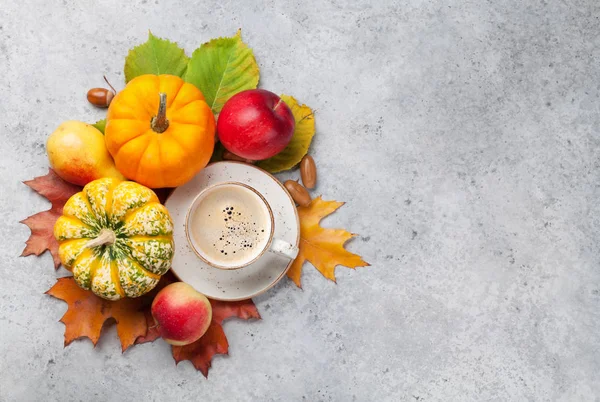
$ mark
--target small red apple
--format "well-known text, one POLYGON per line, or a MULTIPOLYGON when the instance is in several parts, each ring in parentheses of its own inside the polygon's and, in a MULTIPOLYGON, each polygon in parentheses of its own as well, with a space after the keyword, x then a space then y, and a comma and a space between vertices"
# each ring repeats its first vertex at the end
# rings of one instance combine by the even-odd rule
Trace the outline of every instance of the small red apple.
POLYGON ((158 327, 159 332, 166 342, 170 344, 180 346, 192 343, 199 339, 207 331, 212 319, 212 308, 208 299, 202 294, 198 292, 191 286, 183 282, 176 282, 165 287, 155 296, 151 308, 151 313, 158 327))
POLYGON ((229 99, 225 104, 218 117, 217 128, 219 139, 227 150, 241 157, 252 160, 261 160, 269 158, 282 151, 289 143, 293 135, 295 127, 294 117, 290 109, 282 99, 274 93, 260 89, 241 91, 229 99))

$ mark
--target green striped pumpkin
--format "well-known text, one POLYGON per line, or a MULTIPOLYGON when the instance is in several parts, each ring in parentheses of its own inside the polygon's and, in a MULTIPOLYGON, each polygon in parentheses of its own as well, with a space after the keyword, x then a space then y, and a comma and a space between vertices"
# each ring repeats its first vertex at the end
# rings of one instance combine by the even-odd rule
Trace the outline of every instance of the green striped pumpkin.
POLYGON ((104 178, 88 183, 82 191, 72 196, 63 207, 63 214, 54 225, 54 235, 59 244, 59 256, 63 265, 73 273, 75 280, 80 287, 93 291, 96 295, 109 300, 116 300, 126 297, 139 297, 155 287, 163 274, 169 270, 174 252, 173 234, 173 224, 167 209, 159 201, 155 193, 148 188, 137 183, 110 178, 104 178))

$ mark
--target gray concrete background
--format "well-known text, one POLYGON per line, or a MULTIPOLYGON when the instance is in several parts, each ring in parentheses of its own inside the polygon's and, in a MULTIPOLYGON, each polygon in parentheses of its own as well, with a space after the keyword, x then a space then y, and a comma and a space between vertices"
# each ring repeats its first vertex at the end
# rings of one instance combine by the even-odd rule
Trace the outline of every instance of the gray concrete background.
POLYGON ((0 9, 0 131, 0 202, 1 224, 0 401, 52 400, 361 401, 599 400, 600 390, 600 226, 599 220, 600 62, 599 4, 596 0, 476 1, 338 1, 268 2, 134 0, 123 4, 108 0, 22 1, 4 3, 0 9), (66 271, 53 272, 50 256, 17 258, 30 231, 18 221, 48 205, 20 182, 46 172, 45 138, 65 119, 94 121, 103 115, 84 101, 87 88, 102 85, 104 73, 121 89, 123 60, 129 48, 146 40, 147 30, 179 42, 189 53, 209 38, 233 34, 240 26, 261 67, 261 87, 292 95, 317 110, 317 132, 312 151, 320 171, 318 194, 349 203, 325 223, 361 234, 349 246, 373 265, 354 271, 339 267, 337 286, 306 265, 302 291, 286 280, 256 301, 264 320, 251 323, 233 320, 224 325, 230 342, 230 357, 215 357, 208 381, 187 362, 175 366, 165 342, 142 345, 121 354, 114 327, 108 330, 95 350, 86 339, 63 349, 63 325, 58 322, 67 305, 42 294, 66 271))

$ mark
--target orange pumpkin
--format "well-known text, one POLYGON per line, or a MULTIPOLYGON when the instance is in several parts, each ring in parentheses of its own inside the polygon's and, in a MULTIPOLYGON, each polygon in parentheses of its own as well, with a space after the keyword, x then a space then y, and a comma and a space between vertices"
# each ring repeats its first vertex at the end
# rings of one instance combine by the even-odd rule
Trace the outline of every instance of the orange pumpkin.
POLYGON ((142 75, 130 81, 125 88, 115 96, 109 107, 105 132, 106 145, 115 162, 117 169, 128 178, 151 188, 174 187, 181 185, 189 180, 209 162, 213 151, 215 138, 215 122, 213 114, 200 90, 176 76, 168 75, 142 75))

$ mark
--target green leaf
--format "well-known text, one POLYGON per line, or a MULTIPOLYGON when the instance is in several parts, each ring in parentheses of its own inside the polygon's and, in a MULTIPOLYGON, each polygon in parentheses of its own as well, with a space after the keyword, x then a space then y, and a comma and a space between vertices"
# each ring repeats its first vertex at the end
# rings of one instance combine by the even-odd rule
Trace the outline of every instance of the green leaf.
POLYGON ((159 38, 150 33, 147 42, 131 49, 127 55, 124 68, 125 80, 127 82, 138 76, 146 74, 169 74, 183 77, 186 71, 189 59, 185 54, 184 50, 179 48, 177 44, 168 40, 159 38))
POLYGON ((106 119, 103 119, 98 121, 94 124, 91 125, 96 128, 103 134, 105 134, 106 119))
POLYGON ((294 116, 296 124, 293 137, 288 145, 283 151, 272 157, 258 162, 258 166, 270 172, 275 173, 290 169, 299 163, 308 150, 315 132, 314 114, 308 106, 299 104, 297 100, 291 96, 285 95, 281 95, 281 99, 289 106, 294 116))
POLYGON ((259 69, 251 49, 241 40, 241 30, 233 37, 213 39, 194 51, 188 65, 184 79, 201 90, 208 104, 215 114, 220 112, 223 106, 228 99, 241 91, 256 88, 259 80, 259 69))

